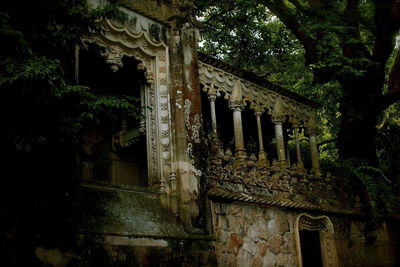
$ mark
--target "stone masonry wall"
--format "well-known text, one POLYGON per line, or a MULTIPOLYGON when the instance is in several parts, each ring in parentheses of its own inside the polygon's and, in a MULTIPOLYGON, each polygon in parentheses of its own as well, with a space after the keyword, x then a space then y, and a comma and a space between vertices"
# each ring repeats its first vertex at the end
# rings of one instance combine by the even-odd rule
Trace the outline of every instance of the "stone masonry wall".
POLYGON ((296 250, 294 239, 294 213, 283 211, 278 209, 228 203, 211 202, 213 228, 216 239, 215 248, 218 260, 218 266, 297 266, 296 250))
MULTIPOLYGON (((272 207, 264 207, 246 204, 211 201, 211 211, 213 232, 215 237, 215 253, 219 267, 248 266, 264 266, 268 267, 279 266, 298 266, 295 239, 295 219, 301 212, 289 211, 272 207)), ((352 266, 375 266, 398 266, 399 260, 396 254, 396 246, 394 238, 385 223, 369 228, 367 220, 331 215, 329 217, 333 225, 335 245, 337 254, 337 266, 343 267, 352 266)))

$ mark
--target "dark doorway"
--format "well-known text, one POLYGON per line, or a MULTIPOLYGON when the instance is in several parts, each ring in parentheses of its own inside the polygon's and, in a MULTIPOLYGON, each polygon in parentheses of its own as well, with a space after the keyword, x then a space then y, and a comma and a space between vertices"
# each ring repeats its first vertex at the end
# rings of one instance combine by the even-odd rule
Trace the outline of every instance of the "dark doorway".
POLYGON ((321 247, 320 242, 319 231, 300 230, 300 240, 301 248, 302 262, 304 267, 323 267, 322 257, 321 252, 321 247))

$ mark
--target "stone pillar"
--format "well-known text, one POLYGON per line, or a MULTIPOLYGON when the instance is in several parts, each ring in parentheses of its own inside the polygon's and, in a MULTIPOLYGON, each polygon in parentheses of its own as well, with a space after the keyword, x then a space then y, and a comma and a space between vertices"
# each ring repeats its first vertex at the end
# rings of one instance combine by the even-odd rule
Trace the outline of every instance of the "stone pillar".
POLYGON ((212 129, 212 138, 213 140, 217 138, 218 138, 217 133, 216 113, 215 108, 215 103, 217 96, 217 92, 215 89, 213 84, 211 84, 211 85, 208 89, 207 95, 210 102, 211 123, 212 129))
POLYGON ((309 137, 310 150, 311 154, 312 165, 314 172, 317 177, 321 176, 320 166, 319 161, 319 156, 316 138, 316 134, 318 133, 318 127, 315 113, 313 112, 310 117, 309 122, 308 120, 307 130, 309 137))
POLYGON ((286 161, 285 151, 283 134, 282 121, 275 118, 273 118, 273 121, 275 125, 275 135, 276 139, 277 151, 278 160, 281 161, 286 161))
POLYGON ((286 164, 285 147, 284 143, 283 130, 282 123, 284 122, 285 118, 284 113, 283 115, 282 104, 280 99, 279 97, 276 101, 274 108, 272 112, 272 122, 276 125, 274 126, 275 130, 275 134, 277 150, 278 161, 282 163, 286 164))
POLYGON ((217 131, 216 118, 215 105, 216 95, 209 95, 208 97, 210 101, 211 116, 212 130, 212 136, 213 138, 217 138, 217 131))
POLYGON ((304 165, 302 160, 300 146, 299 129, 299 122, 295 122, 292 124, 293 126, 295 137, 296 152, 297 160, 297 167, 303 169, 304 169, 304 165))
POLYGON ((244 101, 240 100, 234 100, 236 101, 231 101, 229 102, 229 106, 233 111, 234 136, 235 138, 235 157, 239 159, 242 158, 246 158, 246 154, 244 146, 243 134, 242 123, 241 111, 244 109, 245 105, 244 101))
POLYGON ((267 158, 267 154, 264 149, 263 142, 262 129, 261 122, 261 118, 260 118, 264 109, 261 107, 256 107, 255 110, 255 114, 257 121, 258 136, 259 144, 259 159, 258 163, 261 168, 261 166, 265 166, 269 167, 270 166, 269 162, 267 158))

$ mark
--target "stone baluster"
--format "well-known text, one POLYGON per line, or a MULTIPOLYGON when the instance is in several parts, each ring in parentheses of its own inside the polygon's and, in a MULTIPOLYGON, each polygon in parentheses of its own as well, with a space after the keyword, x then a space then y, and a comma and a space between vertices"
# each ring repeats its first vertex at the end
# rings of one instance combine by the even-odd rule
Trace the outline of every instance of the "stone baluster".
POLYGON ((294 128, 295 140, 296 151, 297 161, 297 167, 301 169, 304 169, 304 165, 302 159, 300 147, 300 141, 299 132, 300 122, 297 120, 295 120, 292 124, 293 130, 294 128))
POLYGON ((278 160, 281 164, 282 165, 286 165, 285 146, 284 144, 283 129, 282 125, 285 120, 285 117, 283 113, 283 109, 282 104, 280 98, 278 98, 272 111, 272 122, 274 123, 275 133, 276 142, 277 148, 277 152, 278 160))
POLYGON ((258 164, 260 167, 265 166, 269 167, 270 166, 269 162, 267 158, 267 154, 264 149, 263 140, 262 130, 261 121, 261 116, 264 111, 264 108, 260 106, 258 106, 254 109, 255 117, 256 115, 258 133, 259 147, 259 159, 258 164))
POLYGON ((233 111, 234 136, 235 138, 235 156, 237 159, 241 159, 246 158, 246 152, 245 152, 243 135, 242 122, 241 111, 243 110, 245 106, 245 102, 242 100, 235 100, 229 102, 229 106, 233 111))
POLYGON ((321 176, 320 165, 319 160, 319 156, 316 138, 316 134, 318 133, 318 126, 315 113, 313 112, 311 115, 307 125, 307 132, 309 136, 309 140, 311 156, 312 165, 314 172, 317 177, 321 176))
POLYGON ((213 140, 218 138, 217 133, 216 113, 215 108, 215 103, 217 96, 217 92, 212 83, 208 90, 208 98, 210 102, 211 121, 212 131, 212 138, 213 140))

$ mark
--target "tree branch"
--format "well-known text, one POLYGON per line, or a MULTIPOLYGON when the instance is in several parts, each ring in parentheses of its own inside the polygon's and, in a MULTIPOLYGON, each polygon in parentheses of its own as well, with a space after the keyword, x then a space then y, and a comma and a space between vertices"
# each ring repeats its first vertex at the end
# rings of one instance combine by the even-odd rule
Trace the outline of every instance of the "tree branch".
POLYGON ((215 18, 219 18, 223 15, 235 9, 236 8, 235 6, 231 6, 231 7, 224 9, 217 13, 212 15, 206 20, 202 23, 209 23, 209 22, 214 20, 215 18))
POLYGON ((346 35, 342 37, 341 44, 344 56, 351 58, 354 58, 358 56, 370 58, 370 54, 368 50, 362 41, 361 38, 359 26, 360 26, 360 21, 359 6, 360 0, 348 0, 344 12, 344 14, 347 20, 348 32, 351 38, 358 40, 358 42, 348 42, 349 38, 346 35))
POLYGON ((260 0, 259 2, 265 6, 273 12, 282 22, 295 36, 301 43, 305 49, 306 53, 305 58, 306 56, 306 64, 310 64, 316 56, 316 48, 315 50, 316 44, 314 39, 309 36, 306 32, 301 30, 300 22, 296 20, 295 16, 285 4, 283 1, 277 0, 278 1, 270 0, 260 0))

